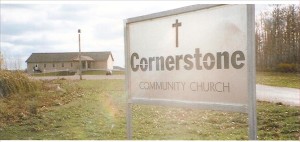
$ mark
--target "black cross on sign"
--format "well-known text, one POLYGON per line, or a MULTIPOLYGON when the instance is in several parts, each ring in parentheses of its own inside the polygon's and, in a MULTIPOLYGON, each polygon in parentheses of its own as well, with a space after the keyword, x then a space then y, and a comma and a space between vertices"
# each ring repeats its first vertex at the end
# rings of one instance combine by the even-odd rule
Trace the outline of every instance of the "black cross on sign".
POLYGON ((176 23, 172 24, 173 25, 171 26, 176 28, 176 47, 178 47, 178 27, 183 25, 180 23, 178 23, 178 19, 176 19, 176 23))

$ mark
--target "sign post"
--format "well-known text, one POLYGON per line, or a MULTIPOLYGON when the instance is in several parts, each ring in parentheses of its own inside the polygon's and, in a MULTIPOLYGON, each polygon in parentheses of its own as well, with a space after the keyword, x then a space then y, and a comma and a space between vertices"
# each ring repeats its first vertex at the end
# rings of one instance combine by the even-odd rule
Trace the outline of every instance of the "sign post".
POLYGON ((128 139, 132 139, 131 108, 133 104, 165 105, 166 106, 189 107, 202 109, 249 113, 249 139, 256 140, 256 114, 255 81, 254 20, 254 5, 194 5, 177 9, 128 19, 124 21, 126 81, 127 105, 127 133, 128 139))
POLYGON ((256 74, 255 55, 255 33, 254 35, 255 28, 255 24, 254 26, 255 20, 255 15, 254 13, 255 9, 254 5, 247 5, 247 15, 248 26, 247 29, 247 37, 248 35, 247 42, 247 48, 248 50, 247 55, 249 59, 248 60, 248 92, 249 90, 248 95, 248 109, 249 123, 248 121, 249 129, 249 139, 254 140, 258 139, 257 138, 257 126, 256 107, 256 74))

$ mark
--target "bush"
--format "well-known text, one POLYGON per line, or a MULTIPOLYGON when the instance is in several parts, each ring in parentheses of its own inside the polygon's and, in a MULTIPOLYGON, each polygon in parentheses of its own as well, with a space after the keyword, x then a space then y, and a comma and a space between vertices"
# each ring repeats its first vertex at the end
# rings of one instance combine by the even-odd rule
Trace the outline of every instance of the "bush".
POLYGON ((22 93, 24 93, 36 90, 38 86, 37 82, 28 78, 24 73, 19 72, 1 71, 0 72, 0 96, 7 96, 11 94, 22 93))
POLYGON ((296 64, 292 64, 282 63, 280 64, 278 64, 277 69, 277 71, 288 73, 286 72, 296 72, 297 71, 296 64))

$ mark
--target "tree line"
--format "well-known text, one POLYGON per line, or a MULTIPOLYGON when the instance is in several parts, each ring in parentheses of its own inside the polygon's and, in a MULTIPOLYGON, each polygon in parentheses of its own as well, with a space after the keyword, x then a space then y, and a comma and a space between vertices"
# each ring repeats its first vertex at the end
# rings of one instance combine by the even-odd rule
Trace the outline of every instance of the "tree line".
POLYGON ((0 70, 21 70, 22 62, 20 57, 5 57, 4 54, 3 55, 0 51, 0 70))
POLYGON ((299 71, 300 59, 300 9, 299 5, 272 5, 273 9, 274 10, 263 12, 256 16, 255 30, 256 58, 256 66, 258 71, 281 71, 290 72, 299 71))

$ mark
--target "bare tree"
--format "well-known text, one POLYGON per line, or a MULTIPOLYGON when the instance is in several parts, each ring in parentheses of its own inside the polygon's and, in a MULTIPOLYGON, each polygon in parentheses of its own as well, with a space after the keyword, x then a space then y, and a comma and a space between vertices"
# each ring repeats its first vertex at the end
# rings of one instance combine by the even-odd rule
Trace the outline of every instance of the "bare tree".
POLYGON ((16 70, 21 70, 21 63, 22 65, 21 59, 22 58, 18 57, 16 59, 17 66, 16 70))
POLYGON ((273 11, 264 12, 257 16, 256 25, 255 38, 256 36, 256 59, 257 69, 262 70, 274 70, 278 65, 282 63, 289 64, 299 64, 300 58, 300 9, 299 5, 273 5, 273 11))

